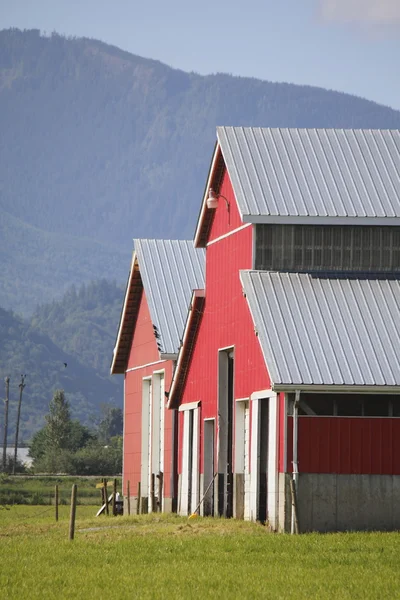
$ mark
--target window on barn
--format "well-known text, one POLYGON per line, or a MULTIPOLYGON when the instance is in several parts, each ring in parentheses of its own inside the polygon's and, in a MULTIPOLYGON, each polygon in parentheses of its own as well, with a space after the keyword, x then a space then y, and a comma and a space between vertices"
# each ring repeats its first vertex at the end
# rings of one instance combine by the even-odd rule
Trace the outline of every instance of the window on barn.
MULTIPOLYGON (((400 396, 393 395, 345 394, 325 394, 303 393, 300 395, 299 416, 331 416, 354 417, 400 417, 400 396)), ((295 395, 289 393, 289 414, 293 414, 293 406, 295 395)))
POLYGON ((339 272, 378 273, 383 272, 400 273, 400 227, 374 226, 334 226, 320 225, 316 226, 296 225, 273 225, 261 224, 256 226, 256 247, 255 268, 262 270, 277 270, 302 272, 322 272, 326 273, 339 272))

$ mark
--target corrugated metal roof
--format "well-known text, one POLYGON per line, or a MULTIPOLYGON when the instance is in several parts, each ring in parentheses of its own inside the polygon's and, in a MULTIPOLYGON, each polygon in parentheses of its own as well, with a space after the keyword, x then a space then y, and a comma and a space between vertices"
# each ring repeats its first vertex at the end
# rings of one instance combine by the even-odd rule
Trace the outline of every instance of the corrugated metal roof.
POLYGON ((193 289, 204 289, 205 253, 203 249, 195 249, 192 241, 172 240, 151 240, 138 239, 134 241, 136 254, 153 324, 155 328, 158 345, 161 355, 178 353, 193 289))
POLYGON ((355 280, 314 278, 307 274, 241 271, 241 279, 270 376, 274 385, 290 385, 389 386, 400 386, 400 282, 396 280, 355 280))
POLYGON ((217 135, 243 220, 251 222, 266 222, 279 218, 297 218, 324 219, 400 219, 400 130, 290 129, 249 128, 235 127, 217 127, 217 135))

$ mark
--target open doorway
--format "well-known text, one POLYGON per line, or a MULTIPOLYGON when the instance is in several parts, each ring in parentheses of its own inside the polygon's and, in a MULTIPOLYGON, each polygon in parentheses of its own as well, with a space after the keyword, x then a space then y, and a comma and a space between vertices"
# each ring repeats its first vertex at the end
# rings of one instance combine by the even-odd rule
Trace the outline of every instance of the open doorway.
POLYGON ((204 422, 204 463, 203 467, 204 473, 204 491, 203 512, 204 516, 214 516, 214 454, 215 432, 215 419, 206 419, 204 422))
POLYGON ((233 413, 234 391, 234 352, 232 348, 219 350, 218 371, 218 514, 228 518, 233 516, 233 437, 233 413))

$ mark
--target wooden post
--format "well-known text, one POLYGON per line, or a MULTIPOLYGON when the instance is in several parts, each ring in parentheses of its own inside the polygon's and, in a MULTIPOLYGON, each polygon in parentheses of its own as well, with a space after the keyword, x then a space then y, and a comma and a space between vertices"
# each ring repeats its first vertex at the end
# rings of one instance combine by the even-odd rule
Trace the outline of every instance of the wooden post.
POLYGON ((59 516, 58 508, 59 500, 59 493, 58 484, 56 484, 55 487, 55 499, 54 497, 55 503, 55 519, 57 523, 59 516))
POLYGON ((128 480, 127 483, 127 511, 129 517, 130 515, 130 480, 128 480))
POLYGON ((76 511, 77 489, 77 484, 73 484, 72 488, 71 497, 70 519, 69 528, 69 540, 74 540, 75 524, 76 511))
POLYGON ((15 435, 14 459, 13 466, 13 474, 15 474, 16 470, 18 443, 19 434, 20 416, 21 412, 22 394, 25 387, 25 375, 21 375, 21 382, 19 385, 20 392, 19 399, 17 414, 17 419, 15 435))
POLYGON ((117 480, 118 479, 114 478, 113 486, 112 505, 112 512, 113 516, 116 516, 116 502, 117 484, 117 480))
POLYGON ((158 504, 159 512, 162 512, 163 504, 163 472, 160 471, 158 476, 159 480, 159 491, 158 504))
POLYGON ((107 480, 105 477, 103 481, 104 487, 105 501, 105 505, 107 517, 109 514, 109 508, 108 497, 107 484, 107 480))
POLYGON ((10 378, 5 376, 5 389, 6 393, 4 407, 5 412, 4 415, 4 427, 3 450, 3 462, 2 464, 4 473, 6 471, 7 463, 7 446, 8 424, 9 398, 9 386, 10 378))
POLYGON ((138 483, 137 498, 136 514, 138 515, 141 514, 141 482, 139 481, 138 483))
MULTIPOLYGON (((153 472, 151 475, 151 476, 150 499, 151 497, 151 510, 152 512, 156 512, 155 499, 155 477, 153 472)), ((149 509, 148 512, 150 512, 149 509)))

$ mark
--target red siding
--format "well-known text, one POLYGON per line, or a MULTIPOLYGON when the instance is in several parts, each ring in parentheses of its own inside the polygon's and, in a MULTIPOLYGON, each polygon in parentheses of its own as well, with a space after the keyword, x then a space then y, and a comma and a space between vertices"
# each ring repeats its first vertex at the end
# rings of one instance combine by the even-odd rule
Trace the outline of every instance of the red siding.
MULTIPOLYGON (((368 474, 400 474, 400 419, 393 418, 341 417, 314 417, 300 416, 299 420, 298 441, 298 454, 299 472, 316 473, 368 474)), ((288 416, 288 455, 287 470, 292 471, 292 444, 293 418, 288 416)))
MULTIPOLYGON (((204 311, 192 360, 189 368, 183 393, 183 404, 201 400, 201 439, 203 434, 203 419, 217 417, 218 349, 234 346, 234 398, 248 398, 252 392, 269 388, 270 384, 258 340, 254 332, 254 328, 246 300, 243 296, 239 275, 240 269, 252 269, 252 225, 207 247, 206 256, 206 295, 204 311)), ((227 232, 227 219, 225 203, 221 200, 211 232, 211 240, 227 232)), ((231 186, 228 176, 224 176, 221 193, 232 199, 231 186)), ((236 219, 237 213, 234 199, 231 203, 231 229, 243 224, 236 219)), ((180 422, 179 466, 181 464, 182 434, 182 416, 180 422)), ((203 465, 201 456, 201 470, 203 465)))
POLYGON ((228 212, 225 200, 221 197, 219 200, 218 208, 216 209, 210 234, 209 241, 213 240, 224 234, 237 228, 243 225, 237 206, 232 186, 226 170, 222 180, 220 191, 221 194, 226 197, 229 203, 229 212, 228 212))
MULTIPOLYGON (((128 370, 138 366, 134 371, 128 371, 125 376, 124 432, 124 455, 123 470, 124 492, 126 494, 127 481, 130 480, 131 495, 136 496, 141 473, 141 433, 142 411, 142 378, 151 376, 154 371, 165 370, 165 390, 169 389, 172 376, 172 361, 165 361, 159 362, 159 356, 148 306, 145 294, 143 293, 128 363, 128 370), (140 366, 157 361, 157 364, 148 366, 140 366)), ((172 411, 165 410, 165 417, 164 489, 164 497, 170 497, 170 482, 172 451, 172 411)))

